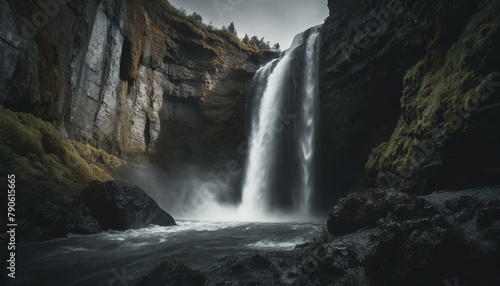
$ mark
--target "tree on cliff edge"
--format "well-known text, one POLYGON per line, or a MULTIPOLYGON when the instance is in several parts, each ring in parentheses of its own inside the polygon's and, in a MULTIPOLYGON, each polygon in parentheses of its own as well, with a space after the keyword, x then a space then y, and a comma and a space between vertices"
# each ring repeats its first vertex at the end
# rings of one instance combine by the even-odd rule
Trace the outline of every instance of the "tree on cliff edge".
POLYGON ((234 34, 237 35, 237 32, 235 28, 234 22, 231 22, 228 28, 229 31, 234 34))
POLYGON ((281 51, 281 48, 279 43, 277 43, 273 46, 273 50, 277 51, 281 51))
POLYGON ((203 19, 201 15, 195 12, 193 12, 193 13, 190 17, 195 21, 199 23, 202 23, 203 21, 203 19))

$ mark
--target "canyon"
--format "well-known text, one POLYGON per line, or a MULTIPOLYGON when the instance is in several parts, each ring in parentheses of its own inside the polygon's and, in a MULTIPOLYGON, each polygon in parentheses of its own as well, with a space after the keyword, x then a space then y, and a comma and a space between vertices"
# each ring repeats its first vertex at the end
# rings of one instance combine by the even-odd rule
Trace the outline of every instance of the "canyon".
POLYGON ((500 3, 488 0, 422 1, 327 0, 330 13, 323 25, 306 30, 303 42, 283 52, 257 49, 241 42, 233 33, 194 21, 163 0, 74 0, 68 1, 0 0, 0 119, 0 174, 16 173, 19 181, 20 219, 25 221, 20 240, 35 241, 66 237, 71 233, 94 234, 111 229, 126 230, 152 224, 175 225, 174 216, 186 213, 175 208, 180 205, 189 207, 199 189, 192 184, 211 184, 215 190, 206 197, 225 205, 243 204, 249 211, 261 207, 262 183, 270 208, 279 208, 303 218, 329 218, 321 235, 291 252, 228 257, 214 264, 217 270, 207 276, 176 262, 164 263, 137 283, 143 285, 187 279, 194 285, 219 285, 228 281, 243 281, 241 285, 302 283, 308 285, 438 285, 460 273, 465 285, 488 285, 492 281, 498 282, 499 233, 500 135, 500 3), (252 138, 258 141, 268 126, 256 133, 257 115, 270 125, 274 122, 262 112, 276 105, 285 107, 292 120, 266 150, 252 149, 252 138), (120 199, 142 201, 126 205, 122 221, 108 221, 98 213, 103 209, 121 212, 120 199), (284 102, 264 101, 266 83, 275 80, 283 83, 269 96, 283 94, 284 102), (119 199, 111 204, 92 190, 107 190, 119 199), (315 73, 309 64, 317 53, 316 80, 303 77, 315 73), (304 273, 307 258, 315 263, 314 271, 304 273), (294 92, 307 83, 310 93, 294 92), (79 211, 75 216, 58 215, 59 211, 72 214, 72 208, 79 211), (137 208, 146 207, 151 211, 144 215, 137 208), (458 258, 445 269, 439 265, 458 258), (278 74, 281 65, 289 65, 282 74, 278 74), (319 261, 317 253, 330 252, 319 261), (310 101, 298 104, 306 94, 310 101), (477 267, 464 267, 477 262, 477 267), (304 56, 289 56, 301 52, 304 56))

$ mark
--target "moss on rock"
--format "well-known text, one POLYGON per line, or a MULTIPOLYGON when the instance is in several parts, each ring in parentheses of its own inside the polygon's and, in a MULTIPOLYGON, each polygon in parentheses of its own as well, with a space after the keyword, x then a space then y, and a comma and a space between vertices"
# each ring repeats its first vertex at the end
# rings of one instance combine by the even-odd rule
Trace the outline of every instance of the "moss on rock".
POLYGON ((91 182, 96 180, 105 181, 113 179, 112 172, 122 164, 121 160, 100 150, 81 143, 65 141, 62 134, 50 123, 42 120, 30 114, 13 112, 0 106, 0 152, 4 161, 0 168, 0 173, 12 173, 16 175, 19 184, 32 188, 46 191, 65 192, 79 192, 91 182))
POLYGON ((404 79, 404 90, 401 102, 403 113, 390 140, 374 148, 366 165, 368 176, 376 177, 376 184, 383 184, 388 172, 402 179, 399 186, 414 187, 414 174, 439 153, 449 137, 456 133, 463 128, 466 121, 483 107, 498 101, 498 92, 491 93, 491 84, 499 78, 500 71, 496 65, 493 70, 484 65, 491 60, 488 50, 494 49, 500 35, 500 19, 492 15, 500 11, 500 3, 491 3, 476 14, 463 31, 459 39, 444 54, 440 53, 438 47, 432 48, 438 40, 434 39, 428 51, 427 55, 408 71, 404 79))

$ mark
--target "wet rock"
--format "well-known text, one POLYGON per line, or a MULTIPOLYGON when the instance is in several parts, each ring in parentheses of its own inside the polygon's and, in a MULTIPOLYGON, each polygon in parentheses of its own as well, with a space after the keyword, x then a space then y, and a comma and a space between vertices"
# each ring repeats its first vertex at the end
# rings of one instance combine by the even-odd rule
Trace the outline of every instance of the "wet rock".
POLYGON ((317 186, 316 205, 329 209, 332 200, 372 187, 388 188, 402 187, 419 195, 445 189, 462 189, 499 184, 498 167, 500 163, 500 155, 496 146, 500 145, 498 92, 499 40, 498 18, 491 17, 500 10, 497 2, 468 0, 452 1, 421 1, 405 2, 389 0, 379 1, 364 0, 348 2, 329 0, 330 15, 322 27, 320 112, 319 140, 317 146, 319 179, 317 186), (470 102, 478 103, 474 95, 478 91, 488 95, 488 100, 481 101, 470 110, 470 102), (442 77, 451 79, 439 89, 442 77), (459 117, 460 123, 450 122, 459 117))
POLYGON ((307 242, 305 243, 296 245, 295 248, 295 249, 299 249, 304 248, 310 245, 311 244, 307 242))
POLYGON ((446 279, 451 281, 457 276, 463 285, 491 285, 500 282, 500 265, 497 261, 499 257, 499 249, 494 237, 488 237, 488 231, 479 227, 474 227, 474 220, 481 221, 481 214, 485 215, 484 226, 490 223, 498 223, 500 219, 493 208, 480 208, 478 212, 478 206, 495 205, 495 201, 490 200, 498 194, 499 188, 494 188, 475 191, 445 192, 419 198, 433 205, 434 209, 438 214, 432 217, 414 218, 409 217, 401 222, 395 222, 390 219, 380 219, 377 228, 381 231, 371 239, 377 244, 373 251, 367 255, 362 263, 371 282, 375 285, 436 285, 446 279), (462 218, 463 212, 473 214, 467 221, 462 218), (450 213, 449 208, 453 206, 456 212, 450 213))
POLYGON ((97 182, 93 183, 81 193, 80 198, 83 203, 89 208, 93 216, 100 224, 103 230, 110 230, 108 229, 120 230, 133 229, 145 227, 150 224, 154 224, 162 226, 168 226, 175 225, 175 220, 158 206, 155 201, 148 196, 144 191, 137 187, 123 181, 110 181, 108 182, 97 182))
POLYGON ((80 202, 76 196, 67 196, 58 194, 58 195, 50 198, 36 206, 35 210, 39 220, 42 225, 46 226, 49 231, 57 237, 65 237, 68 233, 83 234, 94 234, 101 231, 101 225, 92 217, 91 212, 87 207, 80 202))
POLYGON ((205 285, 334 285, 338 286, 419 285, 442 285, 447 280, 453 284, 455 279, 462 285, 500 285, 500 251, 498 227, 500 220, 497 215, 498 198, 500 187, 455 192, 447 191, 424 196, 409 195, 393 190, 370 192, 364 195, 354 194, 341 201, 336 209, 347 225, 347 213, 353 213, 352 222, 366 222, 363 228, 337 236, 325 233, 316 241, 287 252, 272 252, 249 255, 235 255, 222 258, 205 274, 207 278, 205 285), (476 214, 466 222, 458 219, 463 211, 476 214), (364 217, 369 211, 379 218, 374 222, 364 217), (456 205, 457 201, 461 202, 457 212, 450 212, 449 206, 456 205))
POLYGON ((500 107, 498 81, 500 58, 498 51, 500 47, 500 20, 490 15, 500 13, 500 4, 495 1, 477 1, 464 0, 451 2, 445 1, 433 1, 442 7, 437 11, 442 17, 435 25, 436 37, 428 43, 426 55, 407 71, 403 81, 403 90, 400 102, 402 113, 390 139, 373 149, 365 168, 371 180, 370 186, 398 187, 416 194, 425 194, 444 189, 457 190, 498 185, 500 181, 496 166, 500 165, 500 154, 497 147, 500 143, 500 107), (450 80, 445 82, 440 81, 444 77, 450 80), (447 31, 441 35, 439 31, 447 31))
MULTIPOLYGON (((324 190, 316 198, 318 205, 330 204, 332 199, 324 200, 328 196, 336 198, 344 197, 351 192, 364 190, 373 179, 371 173, 364 173, 368 156, 377 145, 390 138, 401 114, 401 106, 400 99, 403 93, 403 79, 408 69, 412 66, 425 54, 428 38, 432 39, 435 33, 436 24, 440 19, 440 14, 444 13, 443 0, 435 1, 404 2, 391 0, 376 1, 364 0, 348 2, 329 0, 330 16, 326 19, 322 29, 320 73, 320 139, 318 145, 320 182, 318 187, 324 190), (335 189, 334 195, 328 192, 335 189)), ((466 9, 463 17, 448 17, 445 21, 460 22, 453 25, 462 27, 474 10, 466 7, 473 1, 461 1, 448 10, 450 14, 466 9)))
POLYGON ((187 266, 175 261, 173 262, 163 262, 157 267, 153 271, 153 272, 143 277, 136 285, 139 286, 200 286, 205 285, 205 276, 199 271, 193 270, 187 266))
POLYGON ((483 228, 490 226, 494 223, 500 221, 500 202, 498 201, 490 201, 482 208, 478 210, 477 216, 477 223, 478 227, 483 228))
POLYGON ((256 268, 260 268, 265 269, 270 267, 271 263, 269 260, 262 256, 258 254, 255 255, 251 257, 251 265, 256 268))
POLYGON ((238 285, 244 285, 248 286, 253 285, 275 285, 279 281, 278 277, 280 272, 276 266, 277 260, 266 255, 257 254, 253 255, 236 255, 223 258, 212 266, 210 273, 206 273, 207 277, 206 285, 233 285, 233 283, 238 283, 238 285))
POLYGON ((374 227, 379 219, 388 217, 392 220, 399 221, 403 221, 411 218, 428 217, 434 215, 435 211, 432 206, 425 201, 417 197, 393 190, 375 191, 372 195, 354 193, 343 199, 340 199, 339 202, 330 213, 330 218, 327 222, 328 231, 333 235, 338 236, 353 232, 366 227, 374 227))
POLYGON ((93 234, 101 232, 101 226, 92 215, 89 209, 79 200, 77 195, 69 192, 65 194, 57 192, 35 191, 27 187, 23 187, 23 191, 18 193, 16 197, 17 201, 16 215, 18 226, 17 241, 36 241, 47 240, 66 237, 69 233, 82 234, 93 234))

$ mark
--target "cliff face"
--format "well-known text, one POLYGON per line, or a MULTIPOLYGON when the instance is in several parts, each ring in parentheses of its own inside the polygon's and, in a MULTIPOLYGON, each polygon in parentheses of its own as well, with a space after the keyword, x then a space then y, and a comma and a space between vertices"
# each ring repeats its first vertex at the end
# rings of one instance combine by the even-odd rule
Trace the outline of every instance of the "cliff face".
POLYGON ((243 111, 246 94, 253 75, 260 63, 273 55, 263 55, 240 46, 234 35, 224 31, 217 31, 182 15, 165 1, 121 1, 117 0, 67 1, 39 1, 19 1, 1 0, 0 52, 4 61, 0 84, 0 103, 14 110, 29 112, 54 123, 68 138, 87 143, 117 155, 154 154, 159 161, 191 161, 202 163, 215 157, 221 161, 236 157, 236 145, 243 141, 243 111))
POLYGON ((500 12, 500 5, 496 3, 487 3, 480 9, 460 32, 457 40, 449 43, 445 36, 447 27, 438 22, 437 34, 429 44, 427 54, 413 67, 409 70, 404 78, 404 88, 401 103, 403 113, 391 138, 377 147, 372 153, 366 167, 370 178, 374 185, 388 184, 418 193, 427 193, 441 189, 457 189, 498 184, 500 176, 500 115, 500 56, 498 52, 500 45, 500 20, 497 16, 500 12))
MULTIPOLYGON (((260 53, 243 46, 231 33, 213 29, 181 14, 165 1, 74 0, 68 1, 0 0, 0 61, 0 103, 11 110, 29 112, 53 123, 69 139, 89 144, 118 156, 147 155, 160 165, 174 171, 179 163, 220 169, 231 160, 241 158, 237 146, 245 141, 244 123, 245 103, 256 68, 277 54, 260 53)), ((331 1, 327 2, 331 11, 322 28, 320 64, 320 130, 317 140, 317 181, 314 199, 318 211, 330 208, 333 200, 353 191, 363 191, 371 187, 401 187, 410 191, 424 193, 443 188, 457 189, 497 183, 500 166, 498 108, 499 38, 496 2, 481 0, 433 1, 331 1)))
POLYGON ((481 142, 497 142, 499 133, 495 123, 498 119, 493 98, 475 110, 482 114, 463 121, 464 125, 452 131, 457 135, 443 145, 435 144, 432 154, 426 155, 425 162, 411 165, 414 170, 404 170, 414 158, 416 146, 426 143, 425 133, 446 124, 442 119, 442 114, 465 104, 473 91, 484 91, 491 83, 498 66, 498 55, 493 52, 498 46, 498 36, 496 20, 491 17, 497 8, 491 1, 462 0, 458 1, 342 1, 330 0, 329 4, 330 12, 322 31, 321 92, 321 126, 318 141, 318 206, 327 198, 337 198, 353 191, 363 191, 370 187, 394 187, 404 185, 425 192, 447 187, 468 188, 474 183, 488 184, 497 183, 491 176, 495 165, 499 165, 498 150, 488 147, 484 151, 481 142), (477 173, 490 168, 490 175, 477 173), (464 176, 460 182, 453 180, 455 176, 464 176), (434 181, 431 187, 426 181, 434 181))

